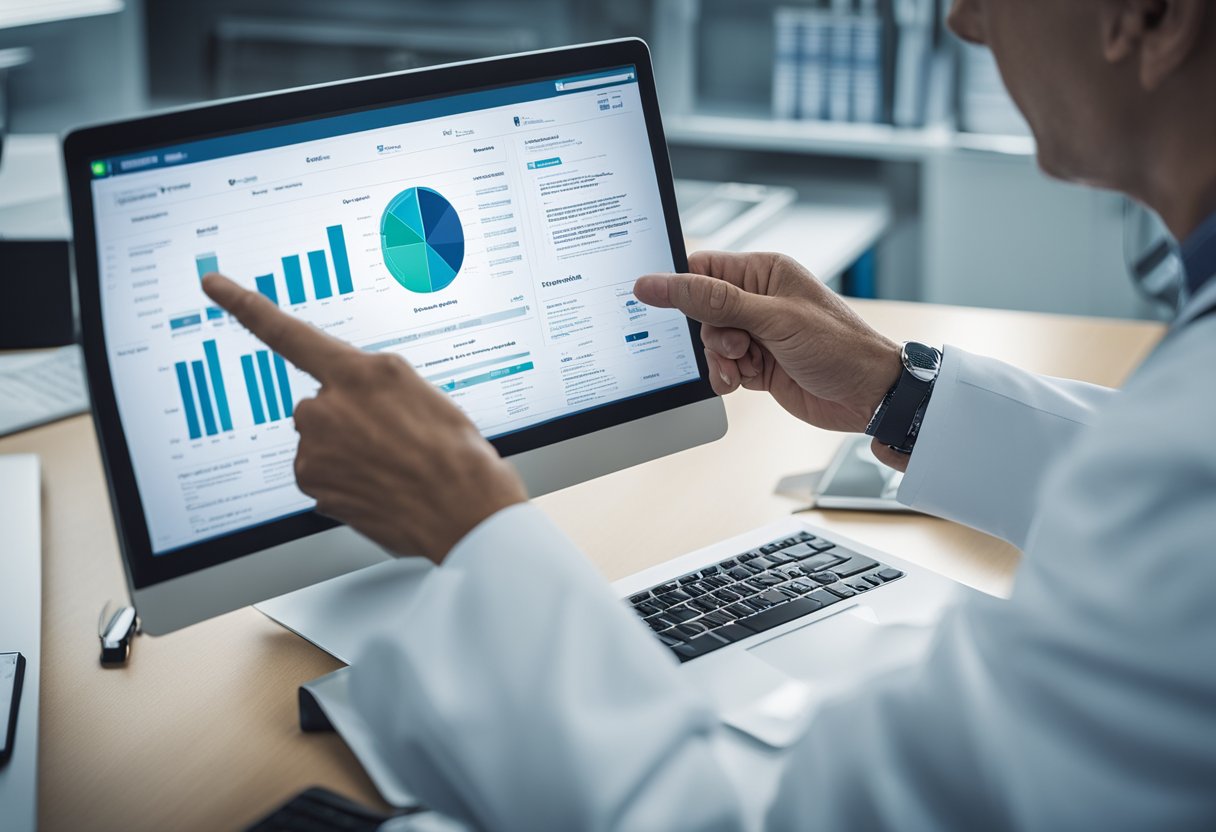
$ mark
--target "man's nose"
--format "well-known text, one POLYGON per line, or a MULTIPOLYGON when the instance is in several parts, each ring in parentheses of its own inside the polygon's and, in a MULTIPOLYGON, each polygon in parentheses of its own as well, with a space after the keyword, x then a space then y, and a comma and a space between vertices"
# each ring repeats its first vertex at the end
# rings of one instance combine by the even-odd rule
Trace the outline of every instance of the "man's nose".
POLYGON ((979 9, 980 0, 954 0, 947 19, 948 28, 962 40, 978 45, 985 45, 985 39, 979 9))

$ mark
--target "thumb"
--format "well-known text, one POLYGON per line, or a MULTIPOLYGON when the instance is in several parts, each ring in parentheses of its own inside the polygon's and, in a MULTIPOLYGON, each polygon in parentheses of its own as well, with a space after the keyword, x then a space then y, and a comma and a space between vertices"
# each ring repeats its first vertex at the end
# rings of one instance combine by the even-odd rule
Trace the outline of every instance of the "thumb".
POLYGON ((675 308, 694 320, 714 326, 741 329, 754 332, 772 313, 770 298, 749 293, 727 281, 703 275, 689 274, 669 274, 665 275, 647 275, 639 278, 634 287, 634 294, 642 303, 661 308, 675 308))

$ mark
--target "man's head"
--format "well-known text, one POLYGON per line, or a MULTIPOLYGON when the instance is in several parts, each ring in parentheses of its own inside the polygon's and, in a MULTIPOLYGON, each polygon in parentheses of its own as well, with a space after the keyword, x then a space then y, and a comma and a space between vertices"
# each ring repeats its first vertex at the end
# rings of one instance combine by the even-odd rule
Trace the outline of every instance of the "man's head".
POLYGON ((1158 162, 1160 154, 1192 152, 1198 142, 1210 158, 1216 151, 1216 0, 955 0, 949 19, 951 29, 963 39, 991 47, 1011 95, 1030 123, 1037 140, 1040 164, 1050 175, 1124 191, 1152 203, 1157 190, 1173 186, 1159 180, 1158 162))

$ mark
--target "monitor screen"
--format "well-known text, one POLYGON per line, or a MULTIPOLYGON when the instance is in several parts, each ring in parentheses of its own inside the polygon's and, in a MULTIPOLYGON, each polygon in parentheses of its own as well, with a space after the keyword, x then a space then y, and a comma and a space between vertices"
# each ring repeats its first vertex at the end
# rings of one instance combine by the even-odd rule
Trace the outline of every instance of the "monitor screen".
POLYGON ((219 270, 302 319, 369 352, 394 351, 460 406, 488 438, 499 437, 700 378, 688 322, 679 312, 647 308, 632 296, 637 276, 674 267, 635 68, 625 66, 580 76, 523 83, 218 136, 91 162, 102 323, 114 392, 154 553, 158 555, 310 510, 314 504, 294 483, 293 405, 316 392, 316 382, 262 345, 201 292, 200 276, 219 270))

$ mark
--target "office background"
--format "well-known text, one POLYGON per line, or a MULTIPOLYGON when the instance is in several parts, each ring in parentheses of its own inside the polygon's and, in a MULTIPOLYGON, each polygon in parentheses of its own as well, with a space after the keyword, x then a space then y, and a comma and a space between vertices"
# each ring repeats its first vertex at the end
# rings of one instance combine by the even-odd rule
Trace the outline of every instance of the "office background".
POLYGON ((799 223, 814 223, 821 213, 796 213, 798 205, 876 210, 859 265, 831 277, 846 293, 883 298, 1129 318, 1160 318, 1168 311, 1129 280, 1129 270, 1157 241, 1152 222, 1121 198, 1049 181, 1036 169, 1033 141, 1010 103, 985 52, 959 43, 941 26, 948 0, 588 0, 345 0, 340 4, 325 0, 3 0, 0 4, 0 50, 25 48, 24 62, 7 70, 8 128, 11 133, 60 133, 76 125, 185 103, 481 56, 628 35, 643 35, 652 46, 676 177, 793 187, 798 198, 777 229, 739 241, 738 248, 778 248, 799 257, 799 223), (53 7, 88 16, 12 28, 25 9, 53 7))

